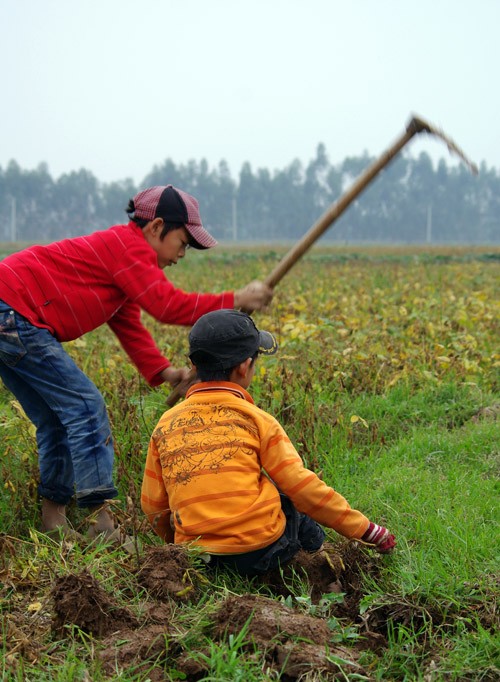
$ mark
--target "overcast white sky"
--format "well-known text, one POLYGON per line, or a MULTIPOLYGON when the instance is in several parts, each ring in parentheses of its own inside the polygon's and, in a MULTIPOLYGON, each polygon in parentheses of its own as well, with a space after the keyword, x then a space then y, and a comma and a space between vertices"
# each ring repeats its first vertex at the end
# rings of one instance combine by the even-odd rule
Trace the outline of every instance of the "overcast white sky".
MULTIPOLYGON (((500 169, 499 47, 500 0, 0 0, 0 56, 1 82, 0 131, 0 167, 14 159, 26 170, 46 161, 53 177, 84 167, 104 182, 132 178, 138 185, 154 166, 169 158, 178 163, 205 158, 212 168, 225 158, 235 180, 245 160, 255 168, 282 169, 297 157, 306 165, 315 155, 318 142, 324 142, 331 164, 366 152, 377 157, 402 133, 413 111, 444 129, 473 161, 500 169)), ((423 151, 454 164, 443 142, 420 135, 405 150, 414 157, 423 151)))

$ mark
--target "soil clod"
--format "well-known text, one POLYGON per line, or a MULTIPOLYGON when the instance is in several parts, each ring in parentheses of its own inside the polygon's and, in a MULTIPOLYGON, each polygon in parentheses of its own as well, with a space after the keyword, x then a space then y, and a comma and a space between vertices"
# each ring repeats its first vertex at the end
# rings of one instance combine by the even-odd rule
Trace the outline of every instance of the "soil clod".
POLYGON ((136 618, 126 609, 117 605, 99 584, 97 580, 86 571, 76 574, 71 574, 60 577, 56 580, 51 593, 54 604, 53 628, 57 633, 66 625, 75 625, 85 632, 100 637, 121 629, 137 625, 136 618))

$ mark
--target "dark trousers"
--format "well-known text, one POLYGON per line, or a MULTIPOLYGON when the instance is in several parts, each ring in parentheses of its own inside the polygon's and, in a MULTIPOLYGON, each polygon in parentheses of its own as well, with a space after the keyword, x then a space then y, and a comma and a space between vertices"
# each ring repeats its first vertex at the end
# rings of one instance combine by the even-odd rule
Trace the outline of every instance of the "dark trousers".
POLYGON ((280 492, 282 509, 286 518, 285 530, 282 536, 270 545, 264 548, 243 554, 229 555, 212 555, 210 565, 232 568, 244 575, 261 575, 267 572, 287 563, 302 549, 309 552, 317 551, 323 543, 325 538, 325 533, 322 527, 308 516, 297 511, 289 498, 280 492))

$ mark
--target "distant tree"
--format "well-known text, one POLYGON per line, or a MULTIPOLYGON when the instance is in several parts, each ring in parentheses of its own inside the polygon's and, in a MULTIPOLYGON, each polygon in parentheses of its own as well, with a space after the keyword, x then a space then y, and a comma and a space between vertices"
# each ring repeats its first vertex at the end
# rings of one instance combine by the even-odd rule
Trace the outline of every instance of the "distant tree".
MULTIPOLYGON (((56 191, 54 205, 54 212, 59 216, 59 223, 63 226, 62 236, 67 237, 90 233, 103 226, 100 218, 103 212, 103 205, 100 193, 99 183, 93 174, 84 169, 65 174, 58 179, 55 187, 56 191)), ((49 234, 50 238, 56 238, 56 234, 49 234)))
MULTIPOLYGON (((54 196, 54 183, 48 171, 47 165, 43 163, 38 166, 36 170, 28 171, 22 170, 17 162, 11 160, 2 176, 2 187, 0 191, 2 198, 2 221, 4 225, 10 225, 12 208, 15 207, 15 230, 17 240, 23 241, 36 240, 41 242, 50 239, 52 224, 52 215, 54 196)), ((6 238, 10 233, 10 228, 5 232, 6 238)))
POLYGON ((304 193, 304 171, 300 161, 296 158, 290 165, 280 171, 276 171, 272 181, 272 191, 274 211, 274 217, 276 226, 273 235, 273 239, 280 240, 293 238, 303 233, 305 220, 304 193))
POLYGON ((331 201, 329 187, 327 180, 330 167, 325 145, 321 142, 316 149, 316 157, 310 161, 305 171, 304 188, 304 201, 308 203, 309 214, 318 217, 324 210, 331 201))
MULTIPOLYGON (((320 143, 312 160, 304 167, 298 159, 272 173, 263 167, 254 172, 249 163, 243 163, 237 183, 232 179, 227 162, 222 160, 212 169, 206 159, 176 165, 170 158, 154 167, 137 189, 130 178, 102 185, 92 173, 84 169, 66 174, 54 181, 45 163, 32 170, 23 170, 14 159, 3 170, 0 166, 0 239, 9 241, 14 228, 18 241, 48 241, 105 228, 112 224, 126 221, 125 206, 140 188, 170 183, 196 196, 199 200, 203 222, 219 241, 231 239, 271 242, 278 240, 298 240, 330 205, 337 202, 374 160, 365 152, 361 157, 348 157, 335 167, 330 164, 325 145, 320 143)), ((423 153, 416 159, 402 154, 383 169, 322 238, 326 240, 411 243, 500 243, 500 177, 498 171, 481 164, 479 177, 473 177, 463 165, 448 166, 441 158, 435 170, 428 154, 423 153)))
POLYGON ((101 187, 101 213, 99 217, 100 228, 115 224, 120 224, 128 222, 128 217, 125 211, 127 207, 129 199, 133 198, 138 191, 131 179, 127 179, 120 181, 106 184, 101 187))
POLYGON ((243 164, 239 177, 239 183, 236 196, 237 200, 238 232, 239 240, 246 240, 256 238, 255 231, 260 231, 258 227, 262 218, 262 206, 264 197, 262 197, 259 186, 260 184, 258 180, 253 174, 250 163, 247 162, 243 164))
POLYGON ((479 220, 477 226, 477 241, 484 244, 493 243, 500 241, 500 175, 493 169, 488 169, 484 161, 480 167, 477 182, 476 200, 477 200, 476 210, 479 216, 479 220))
POLYGON ((155 165, 152 170, 144 179, 140 186, 140 189, 155 186, 159 186, 169 184, 183 188, 183 179, 181 172, 171 159, 167 158, 161 166, 155 165))

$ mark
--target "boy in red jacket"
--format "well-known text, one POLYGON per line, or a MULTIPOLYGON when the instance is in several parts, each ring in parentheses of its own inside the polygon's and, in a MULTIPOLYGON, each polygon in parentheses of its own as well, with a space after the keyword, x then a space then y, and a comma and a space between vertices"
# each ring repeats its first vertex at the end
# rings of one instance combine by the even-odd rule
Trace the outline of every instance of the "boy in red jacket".
POLYGON ((258 330, 249 315, 233 310, 220 310, 206 314, 197 321, 190 332, 190 358, 197 371, 198 382, 188 390, 185 401, 164 413, 153 433, 150 441, 143 480, 141 504, 156 533, 168 542, 188 543, 201 547, 211 555, 211 562, 229 566, 246 575, 261 574, 288 561, 301 549, 313 552, 321 548, 325 536, 322 524, 349 538, 357 538, 376 546, 379 552, 388 553, 395 547, 395 538, 387 529, 371 522, 360 512, 350 507, 346 499, 306 468, 283 428, 273 417, 256 406, 247 390, 254 375, 256 356, 274 354, 277 349, 277 342, 270 333, 258 330))
POLYGON ((0 375, 6 387, 12 391, 37 429, 40 475, 39 493, 42 499, 42 530, 67 530, 65 507, 76 490, 77 504, 93 512, 96 521, 91 534, 104 533, 109 536, 114 532, 114 521, 104 502, 118 495, 112 476, 114 453, 111 432, 103 398, 95 386, 66 353, 61 343, 75 339, 105 323, 112 329, 132 361, 152 387, 165 382, 187 388, 188 368, 175 368, 161 352, 141 321, 141 309, 163 323, 191 326, 202 314, 222 308, 245 307, 258 310, 270 302, 273 292, 261 282, 254 282, 235 292, 211 293, 188 293, 176 288, 164 275, 163 268, 174 265, 185 256, 187 248, 208 249, 217 243, 203 227, 196 198, 169 185, 149 188, 137 194, 127 208, 130 222, 88 235, 60 241, 46 246, 34 246, 13 254, 0 262, 0 375))

